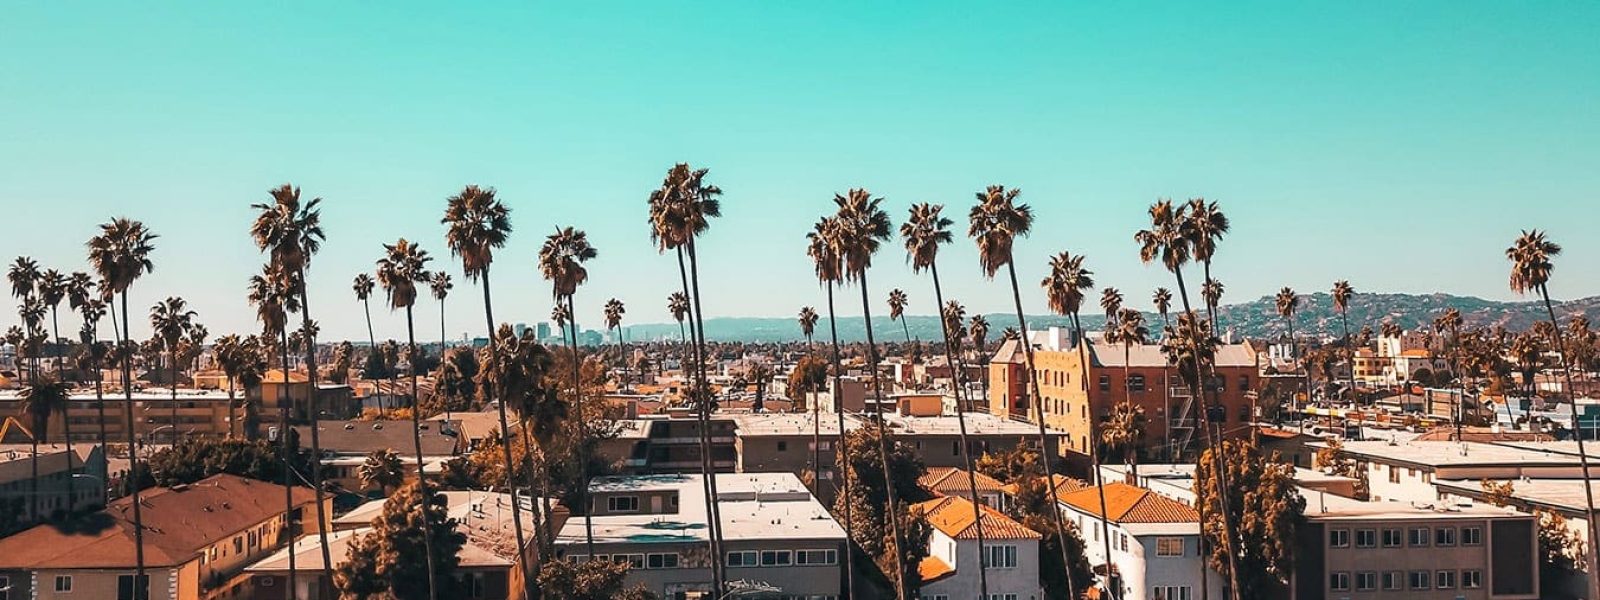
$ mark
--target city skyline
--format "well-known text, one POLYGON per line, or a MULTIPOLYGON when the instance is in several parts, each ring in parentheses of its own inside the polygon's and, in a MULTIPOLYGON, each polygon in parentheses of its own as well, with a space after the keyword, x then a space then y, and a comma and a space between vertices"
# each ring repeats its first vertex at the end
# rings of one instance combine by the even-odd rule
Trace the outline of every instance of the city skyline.
MULTIPOLYGON (((443 242, 443 200, 468 183, 497 187, 516 229, 496 264, 497 317, 509 323, 547 321, 551 303, 533 262, 540 242, 558 225, 585 229, 600 252, 577 299, 579 324, 594 329, 608 297, 627 302, 626 324, 669 322, 664 297, 678 286, 673 258, 657 255, 647 233, 645 199, 675 161, 706 168, 724 191, 724 215, 700 241, 707 316, 783 316, 824 301, 804 252, 804 234, 850 186, 879 194, 897 225, 912 202, 944 203, 959 236, 940 259, 948 296, 978 313, 1007 312, 1008 286, 982 279, 964 221, 974 193, 993 182, 1018 187, 1037 215, 1033 235, 1018 244, 1017 263, 1026 311, 1047 312, 1037 283, 1055 251, 1083 253, 1101 286, 1116 286, 1140 309, 1170 275, 1139 263, 1133 236, 1155 198, 1201 196, 1220 202, 1235 223, 1216 260, 1228 304, 1254 299, 1285 285, 1310 294, 1346 278, 1361 292, 1443 292, 1506 300, 1504 248, 1521 228, 1542 228, 1565 247, 1552 292, 1561 299, 1600 294, 1588 269, 1600 256, 1579 215, 1595 204, 1600 125, 1588 103, 1600 94, 1600 6, 1517 12, 1491 3, 1287 7, 1266 4, 1235 12, 1191 5, 1144 12, 1112 8, 921 5, 914 11, 852 6, 820 11, 796 6, 721 3, 694 7, 481 7, 371 15, 352 7, 224 7, 24 6, 1 26, 0 197, 14 226, 0 241, 0 259, 29 255, 46 268, 87 271, 83 242, 113 215, 141 219, 158 234, 155 271, 132 288, 134 336, 145 337, 147 307, 168 296, 184 296, 214 334, 256 330, 243 287, 262 260, 247 235, 251 205, 286 180, 321 198, 328 241, 312 265, 309 297, 325 341, 365 339, 364 315, 349 286, 399 236, 418 241, 455 280, 446 329, 482 335, 481 306, 443 242)), ((912 276, 897 238, 877 254, 871 280, 876 312, 892 287, 907 290, 912 315, 931 314, 929 284, 912 276)), ((419 338, 437 335, 437 307, 426 297, 417 304, 419 338)), ((404 316, 373 306, 379 338, 396 337, 404 316)), ((859 315, 859 302, 840 301, 840 317, 859 315)))

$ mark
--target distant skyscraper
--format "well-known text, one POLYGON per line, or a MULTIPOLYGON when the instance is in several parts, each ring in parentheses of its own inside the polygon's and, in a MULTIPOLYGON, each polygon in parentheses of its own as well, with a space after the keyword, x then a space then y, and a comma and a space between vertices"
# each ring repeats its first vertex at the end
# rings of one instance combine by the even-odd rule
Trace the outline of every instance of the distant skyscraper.
POLYGON ((518 322, 513 327, 513 332, 516 337, 520 337, 524 335, 528 328, 526 324, 518 322))
POLYGON ((551 335, 551 326, 549 322, 540 322, 536 324, 536 337, 541 340, 548 339, 551 335))

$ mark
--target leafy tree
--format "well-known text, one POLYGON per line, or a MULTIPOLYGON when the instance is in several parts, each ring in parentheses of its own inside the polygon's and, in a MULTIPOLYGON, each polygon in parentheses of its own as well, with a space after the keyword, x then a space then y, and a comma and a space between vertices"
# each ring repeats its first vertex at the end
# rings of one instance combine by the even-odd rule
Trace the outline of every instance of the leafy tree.
POLYGON ((392 450, 376 450, 369 454, 359 468, 359 476, 363 485, 370 488, 378 488, 386 495, 390 494, 404 483, 405 477, 404 467, 399 454, 392 450))
POLYGON ((916 482, 927 471, 919 453, 909 446, 895 442, 889 443, 888 468, 884 468, 877 452, 878 425, 870 423, 866 426, 844 435, 842 457, 848 457, 840 470, 850 481, 848 492, 839 494, 834 501, 835 516, 852 520, 854 541, 881 571, 888 582, 901 582, 907 590, 914 590, 919 585, 917 567, 927 553, 927 540, 930 533, 920 515, 911 514, 908 506, 927 497, 927 493, 916 482), (899 532, 891 526, 889 510, 890 486, 896 499, 894 515, 899 532), (900 579, 895 575, 894 556, 896 547, 900 548, 900 579), (885 472, 893 474, 893 480, 886 483, 885 472))
POLYGON ((1485 479, 1480 482, 1483 493, 1483 501, 1495 506, 1504 507, 1509 505, 1515 494, 1514 484, 1509 481, 1501 482, 1485 479))
POLYGON ((786 392, 796 408, 809 410, 809 394, 825 389, 828 373, 827 362, 819 357, 809 354, 800 358, 789 375, 786 392))
MULTIPOLYGON (((154 485, 166 486, 193 483, 214 475, 224 473, 276 483, 284 480, 283 462, 280 456, 280 450, 267 441, 248 441, 240 439, 207 439, 185 438, 175 446, 158 451, 139 467, 138 479, 143 487, 154 485)), ((309 473, 311 458, 310 453, 299 448, 297 436, 290 435, 291 461, 296 472, 309 473)))
POLYGON ((1195 481, 1199 501, 1213 508, 1205 512, 1204 533, 1210 553, 1209 560, 1212 568, 1224 572, 1228 565, 1228 544, 1224 543, 1224 518, 1232 518, 1233 533, 1239 540, 1237 555, 1233 557, 1240 596, 1248 598, 1272 598, 1287 595, 1286 587, 1294 567, 1293 544, 1296 530, 1303 518, 1305 502, 1294 488, 1293 467, 1264 454, 1253 440, 1226 440, 1214 448, 1208 448, 1198 463, 1195 481), (1226 480, 1231 487, 1226 496, 1227 504, 1221 502, 1213 471, 1219 462, 1226 471, 1226 480), (1217 460, 1211 453, 1219 451, 1221 460, 1217 460))
POLYGON ((447 350, 435 373, 435 392, 423 401, 424 414, 429 415, 470 410, 477 391, 475 379, 479 370, 478 356, 471 348, 456 347, 447 350))
POLYGON ((457 529, 458 522, 449 518, 441 495, 429 494, 430 501, 425 503, 423 493, 413 482, 401 488, 386 501, 382 513, 373 522, 374 530, 358 539, 353 545, 352 557, 358 548, 362 557, 347 561, 335 576, 335 585, 345 597, 368 598, 387 592, 397 600, 426 600, 430 594, 426 548, 431 547, 435 581, 450 581, 459 563, 458 553, 467 540, 457 529))
POLYGON ((1039 461, 1036 451, 1024 444, 1019 444, 1006 451, 995 453, 986 452, 976 462, 976 470, 981 473, 1004 483, 1010 483, 1024 477, 1038 477, 1040 473, 1038 466, 1039 461))
POLYGON ((1370 492, 1370 483, 1367 472, 1359 463, 1344 452, 1341 440, 1335 438, 1328 441, 1326 446, 1318 450, 1313 456, 1313 467, 1329 474, 1356 479, 1355 494, 1357 499, 1366 500, 1370 492))
POLYGON ((538 579, 546 600, 653 600, 656 596, 642 586, 624 587, 625 579, 629 566, 625 563, 606 561, 588 561, 578 562, 562 560, 553 560, 547 562, 540 571, 538 579))
POLYGON ((1043 478, 1035 474, 1024 474, 1014 481, 1017 485, 1016 501, 1011 508, 1011 516, 1027 527, 1040 533, 1039 560, 1042 583, 1047 598, 1061 600, 1068 599, 1072 590, 1088 589, 1097 578, 1085 555, 1085 543, 1075 522, 1067 521, 1065 530, 1066 552, 1061 551, 1061 537, 1056 535, 1053 518, 1049 511, 1057 509, 1043 478), (1064 554, 1071 559, 1071 578, 1067 578, 1067 570, 1062 567, 1062 558, 1064 554), (1069 587, 1069 582, 1077 584, 1069 587))
POLYGON ((1540 579, 1551 582, 1557 581, 1584 570, 1585 547, 1578 533, 1572 530, 1565 517, 1557 513, 1548 511, 1535 511, 1538 518, 1538 538, 1540 553, 1540 579))

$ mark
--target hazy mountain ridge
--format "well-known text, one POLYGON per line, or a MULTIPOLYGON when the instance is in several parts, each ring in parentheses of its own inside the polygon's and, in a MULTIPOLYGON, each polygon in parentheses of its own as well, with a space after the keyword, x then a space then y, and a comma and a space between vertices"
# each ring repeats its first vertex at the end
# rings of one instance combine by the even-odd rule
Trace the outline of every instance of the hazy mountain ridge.
MULTIPOLYGON (((1513 331, 1529 328, 1535 321, 1546 318, 1542 302, 1534 301, 1508 302, 1438 293, 1434 294, 1358 294, 1352 298, 1348 312, 1352 334, 1368 324, 1376 331, 1386 318, 1409 330, 1430 325, 1434 317, 1452 307, 1460 311, 1468 327, 1501 325, 1513 331)), ((705 321, 706 336, 711 340, 761 342, 804 340, 795 317, 714 317, 705 321)), ((1247 302, 1222 306, 1219 311, 1219 325, 1224 332, 1238 337, 1259 338, 1285 334, 1287 327, 1277 312, 1275 297, 1267 296, 1247 302)), ((1341 335, 1340 320, 1327 293, 1304 294, 1295 316, 1295 330, 1298 335, 1341 335)), ((626 325, 629 341, 676 340, 680 336, 677 323, 626 325)), ((938 318, 926 315, 907 315, 905 325, 913 339, 925 341, 938 340, 942 335, 938 318)), ((1555 311, 1563 323, 1570 314, 1581 313, 1600 323, 1600 296, 1555 303, 1555 311)), ((873 333, 877 342, 903 342, 906 336, 901 324, 882 314, 873 316, 873 333)), ((865 328, 861 317, 843 317, 837 322, 841 341, 864 341, 865 328)), ((1016 326, 1014 314, 997 313, 984 315, 990 325, 990 340, 998 339, 1004 329, 1016 326)), ((1027 315, 1030 329, 1067 325, 1067 317, 1051 315, 1027 315)), ((1097 304, 1086 308, 1081 320, 1090 331, 1103 329, 1104 317, 1097 304)), ((828 341, 829 323, 825 314, 815 327, 816 342, 828 341)), ((1153 333, 1161 326, 1161 316, 1147 312, 1146 318, 1153 333)))

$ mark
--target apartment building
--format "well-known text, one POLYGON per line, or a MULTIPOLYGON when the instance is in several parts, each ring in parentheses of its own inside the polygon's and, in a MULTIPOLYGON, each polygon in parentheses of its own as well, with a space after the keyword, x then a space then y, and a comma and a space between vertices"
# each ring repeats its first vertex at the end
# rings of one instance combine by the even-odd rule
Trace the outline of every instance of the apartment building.
MULTIPOLYGON (((1385 441, 1349 441, 1342 444, 1344 454, 1354 459, 1367 473, 1372 501, 1393 500, 1404 502, 1435 503, 1441 499, 1441 493, 1434 485, 1437 480, 1457 480, 1475 482, 1486 479, 1500 480, 1531 479, 1580 479, 1583 471, 1573 442, 1501 442, 1495 443, 1436 441, 1389 442, 1385 441)), ((1591 476, 1600 475, 1600 464, 1590 467, 1591 476)), ((1313 448, 1324 448, 1326 443, 1314 442, 1307 445, 1313 448)))
MULTIPOLYGON (((31 444, 0 444, 0 502, 10 503, 0 510, 14 510, 16 528, 21 528, 69 511, 80 511, 102 505, 106 497, 107 481, 106 461, 102 448, 94 443, 74 444, 70 452, 64 444, 40 444, 37 449, 37 488, 34 479, 34 454, 31 444)), ((0 536, 9 532, 0 529, 0 536)))
MULTIPOLYGON (((708 599, 712 586, 711 559, 725 561, 727 579, 759 582, 779 590, 778 596, 817 599, 839 598, 844 582, 843 562, 847 557, 845 531, 794 474, 784 473, 729 473, 716 475, 725 555, 719 558, 708 555, 705 479, 696 474, 662 474, 595 478, 590 485, 595 559, 630 563, 627 585, 641 584, 665 600, 708 599)), ((556 538, 556 556, 571 560, 586 559, 584 519, 569 519, 556 538)))
MULTIPOLYGON (((1081 353, 1078 342, 1066 329, 1056 327, 1029 333, 1046 426, 1063 431, 1067 448, 1087 455, 1092 438, 1091 419, 1107 420, 1115 406, 1125 401, 1144 409, 1147 419, 1145 446, 1155 455, 1180 455, 1192 449, 1202 402, 1184 384, 1157 344, 1137 344, 1128 348, 1107 342, 1093 332, 1081 353)), ((1229 431, 1243 431, 1239 426, 1253 420, 1254 397, 1261 378, 1257 354, 1248 344, 1223 344, 1216 353, 1216 377, 1209 385, 1223 409, 1219 421, 1229 431)), ((990 362, 989 412, 1001 417, 1032 422, 1036 419, 1027 377, 1025 354, 1017 339, 1003 342, 990 362)))
MULTIPOLYGON (((369 455, 376 451, 392 450, 396 452, 405 470, 408 480, 415 477, 419 468, 410 420, 343 421, 317 421, 320 448, 323 452, 324 480, 342 489, 359 493, 376 491, 361 481, 360 470, 369 455)), ((429 473, 438 474, 444 462, 464 453, 467 443, 456 422, 427 420, 421 422, 422 466, 429 473)), ((302 446, 309 445, 310 425, 294 426, 302 446)))
POLYGON ((969 500, 957 497, 941 497, 913 505, 912 511, 921 511, 932 530, 928 542, 928 556, 918 566, 923 583, 920 592, 922 600, 946 600, 976 598, 980 596, 979 564, 985 567, 988 598, 995 600, 1031 600, 1043 598, 1039 569, 1039 534, 993 508, 983 506, 980 513, 984 542, 981 548, 978 542, 979 521, 969 500))
POLYGON ((1090 486, 1056 494, 1058 502, 1068 520, 1076 525, 1085 543, 1085 557, 1102 577, 1101 586, 1109 585, 1103 576, 1109 563, 1121 588, 1120 598, 1127 600, 1193 600, 1206 595, 1213 598, 1222 597, 1222 578, 1204 566, 1204 558, 1200 555, 1199 516, 1194 508, 1151 490, 1119 482, 1104 483, 1105 511, 1101 510, 1101 486, 1090 486), (1106 556, 1106 534, 1110 542, 1110 557, 1106 556), (1103 513, 1107 522, 1103 534, 1100 520, 1103 513))
MULTIPOLYGON (((180 600, 225 597, 244 585, 243 568, 282 546, 287 538, 285 526, 294 521, 299 529, 307 529, 306 518, 315 519, 314 492, 308 488, 294 487, 289 491, 294 509, 286 513, 284 486, 230 475, 217 475, 189 485, 147 489, 141 493, 145 551, 147 597, 180 600)), ((43 524, 0 540, 0 583, 12 598, 33 598, 37 600, 72 600, 77 599, 136 600, 135 549, 131 497, 113 501, 106 509, 78 522, 98 525, 76 529, 43 524)))

